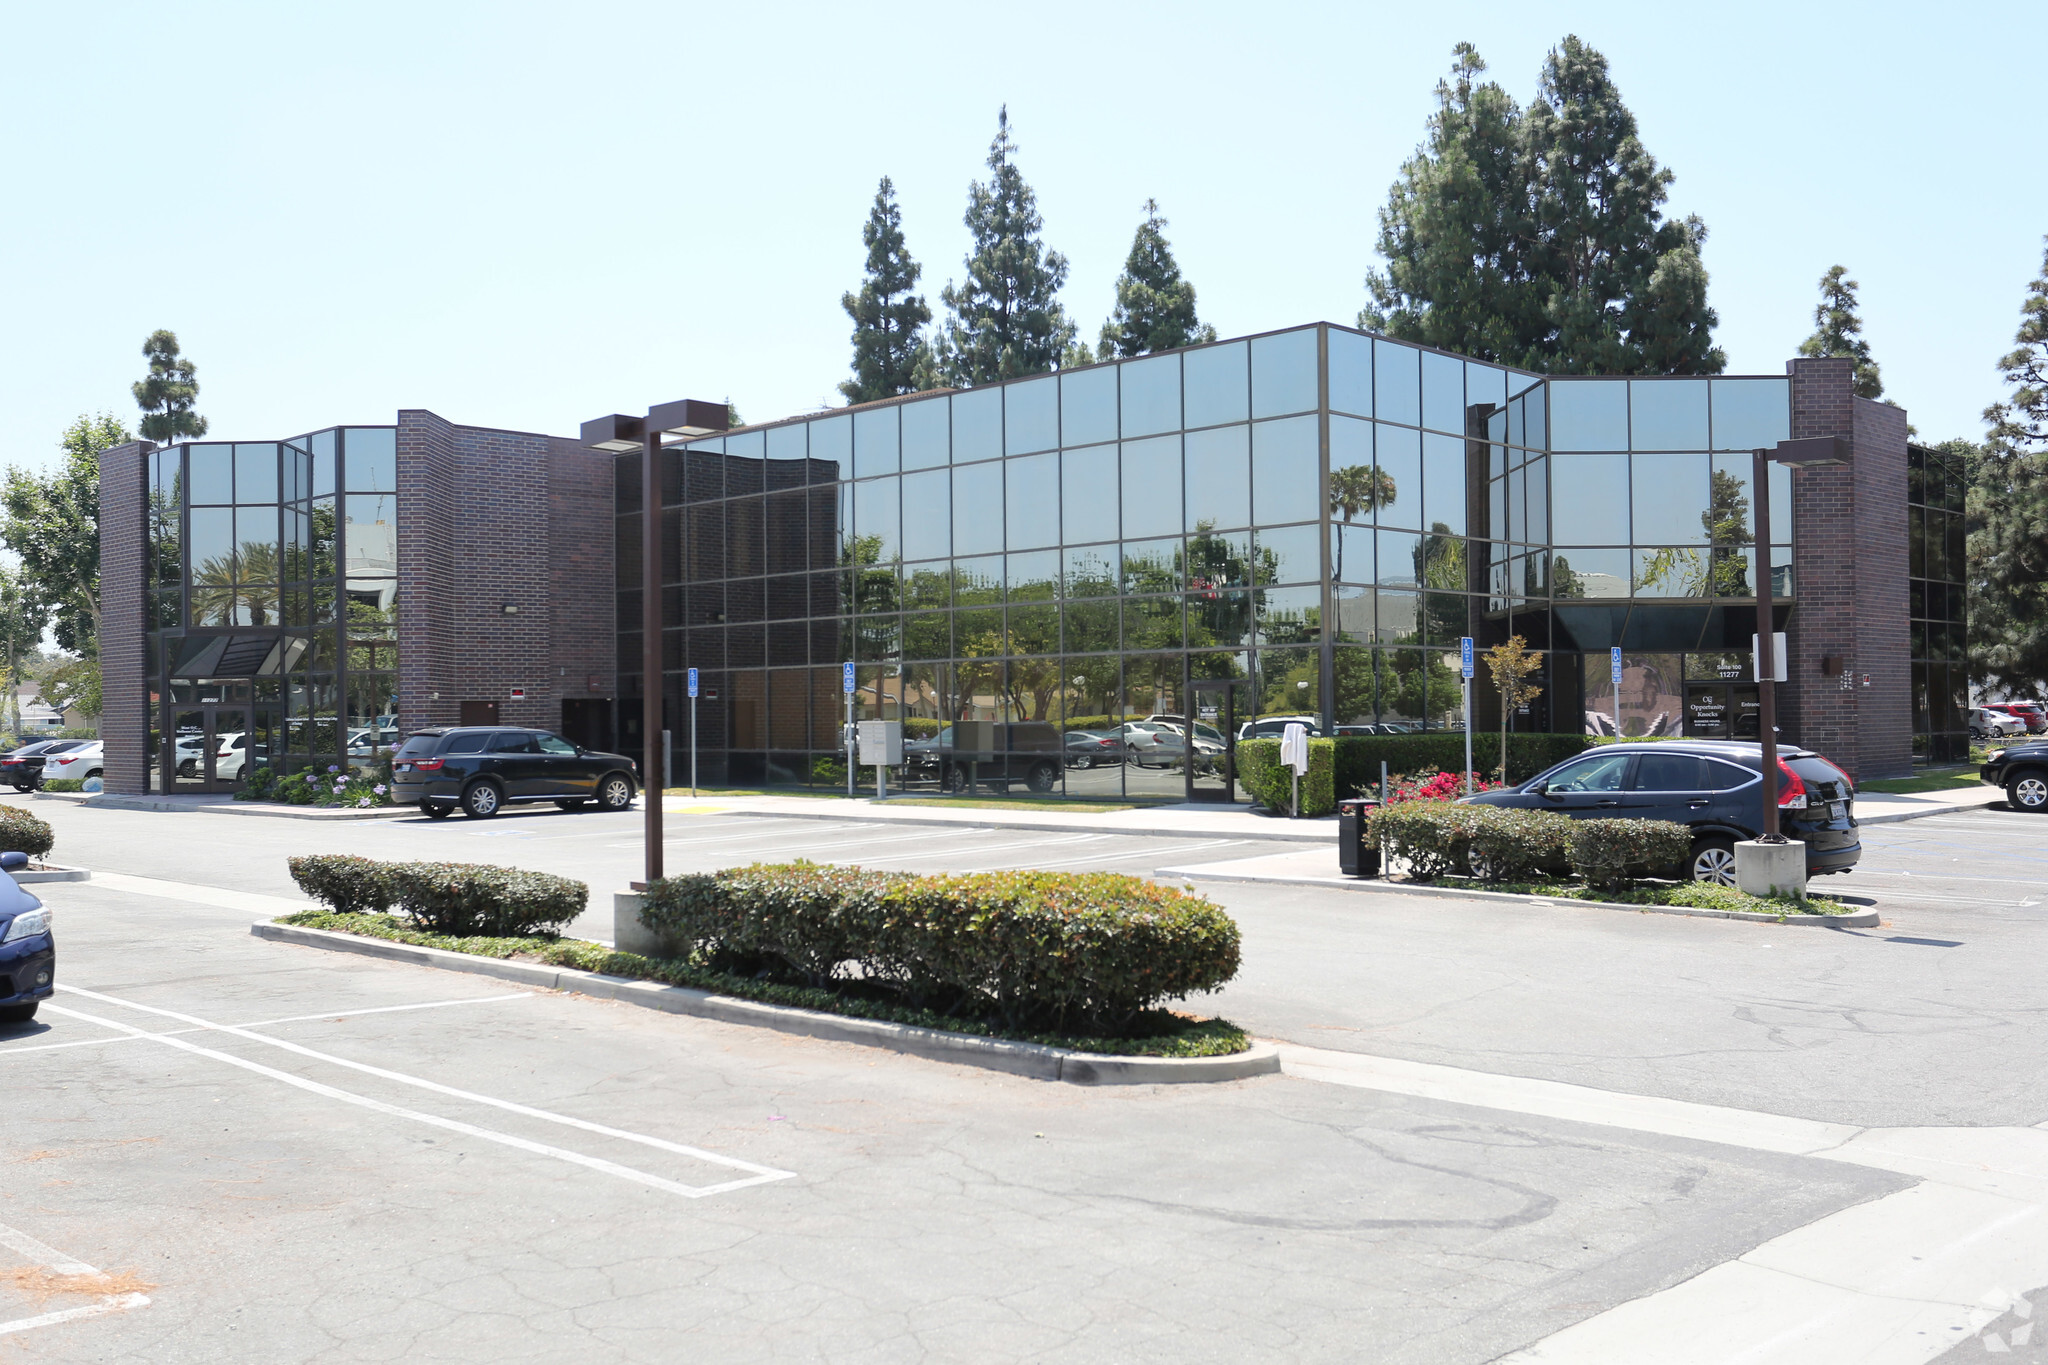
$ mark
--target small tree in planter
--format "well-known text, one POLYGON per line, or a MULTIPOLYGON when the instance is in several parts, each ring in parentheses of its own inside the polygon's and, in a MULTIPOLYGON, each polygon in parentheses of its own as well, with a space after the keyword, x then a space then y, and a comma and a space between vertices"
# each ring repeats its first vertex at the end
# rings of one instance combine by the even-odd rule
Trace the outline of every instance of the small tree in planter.
POLYGON ((1508 763, 1507 737, 1509 715, 1541 694, 1542 687, 1529 681, 1530 676, 1542 670, 1542 655, 1528 650, 1523 637, 1516 633, 1507 641, 1486 651, 1485 660, 1502 702, 1500 761, 1497 775, 1504 784, 1507 779, 1508 763))

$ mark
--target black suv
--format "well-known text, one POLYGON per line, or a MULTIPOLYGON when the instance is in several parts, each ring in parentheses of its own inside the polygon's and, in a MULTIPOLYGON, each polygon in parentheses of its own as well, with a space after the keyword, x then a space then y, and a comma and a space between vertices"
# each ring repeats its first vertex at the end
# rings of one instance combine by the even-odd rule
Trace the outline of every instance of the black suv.
POLYGON ((624 756, 587 750, 546 731, 508 727, 454 727, 422 730, 411 735, 393 757, 393 801, 400 805, 417 804, 429 818, 447 818, 458 806, 470 817, 490 817, 508 803, 552 801, 565 810, 575 810, 594 800, 601 809, 617 811, 630 807, 638 784, 637 766, 624 756))
POLYGON ((1004 792, 1019 780, 1036 793, 1056 790, 1067 756, 1062 734, 1048 722, 968 722, 942 727, 933 738, 904 744, 906 778, 936 780, 943 791, 968 792, 970 781, 1004 792))
MULTIPOLYGON (((1475 804, 1558 810, 1575 818, 1630 818, 1663 820, 1689 825, 1694 836, 1687 872, 1697 881, 1734 884, 1734 842, 1758 837, 1762 814, 1762 750, 1756 742, 1696 740, 1614 744, 1595 748, 1556 766, 1524 784, 1463 798, 1475 804)), ((1780 831, 1806 844, 1808 876, 1850 871, 1860 857, 1860 840, 1853 812, 1853 784, 1844 772, 1811 750, 1780 744, 1780 831)))
POLYGON ((2048 813, 2048 738, 2024 742, 1990 752, 1980 771, 1980 778, 1984 783, 2005 788, 2010 808, 2031 813, 2048 813))

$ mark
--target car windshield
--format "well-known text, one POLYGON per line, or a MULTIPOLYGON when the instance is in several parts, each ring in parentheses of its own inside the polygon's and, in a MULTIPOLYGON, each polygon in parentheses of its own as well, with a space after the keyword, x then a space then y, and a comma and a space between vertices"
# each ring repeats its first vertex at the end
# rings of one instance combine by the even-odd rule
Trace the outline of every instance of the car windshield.
POLYGON ((431 753, 439 738, 433 735, 416 735, 408 738, 395 756, 402 759, 422 757, 431 753))
POLYGON ((550 733, 541 733, 536 737, 541 752, 550 754, 574 756, 577 752, 576 746, 557 736, 550 733))
POLYGON ((1616 791, 1621 789, 1623 776, 1633 755, 1622 753, 1581 758, 1556 771, 1547 779, 1546 788, 1553 792, 1616 791))

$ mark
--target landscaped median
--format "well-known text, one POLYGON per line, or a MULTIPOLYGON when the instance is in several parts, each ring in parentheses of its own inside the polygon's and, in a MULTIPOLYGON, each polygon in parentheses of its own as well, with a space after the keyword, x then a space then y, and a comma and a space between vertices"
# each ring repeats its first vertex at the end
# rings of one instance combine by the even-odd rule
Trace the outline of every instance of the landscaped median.
POLYGON ((342 855, 291 859, 295 880, 330 908, 282 917, 274 924, 314 934, 264 933, 306 941, 338 934, 413 949, 412 959, 443 955, 564 969, 554 983, 574 990, 582 973, 595 992, 670 1009, 1072 1080, 1207 1080, 1275 1070, 1275 1060, 1230 1022, 1178 1013, 1167 1004, 1222 987, 1239 967, 1239 929, 1218 906, 1192 893, 1112 874, 1015 873, 936 877, 799 863, 764 865, 665 879, 632 896, 638 952, 560 936, 559 930, 582 912, 588 889, 580 882, 505 869, 448 864, 390 864, 342 855))

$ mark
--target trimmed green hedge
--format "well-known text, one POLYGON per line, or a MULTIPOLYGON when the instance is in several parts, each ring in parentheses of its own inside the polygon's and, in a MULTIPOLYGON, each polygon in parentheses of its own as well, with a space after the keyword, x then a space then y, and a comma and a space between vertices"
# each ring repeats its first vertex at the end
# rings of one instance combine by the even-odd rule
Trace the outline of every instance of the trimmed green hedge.
POLYGON ((450 935, 518 936, 555 933, 582 913, 588 901, 587 884, 553 875, 492 866, 429 862, 382 863, 350 855, 310 855, 289 859, 290 874, 306 895, 326 903, 337 913, 381 913, 396 904, 419 929, 450 935))
MULTIPOLYGON (((1236 747, 1237 780, 1244 790, 1269 809, 1284 814, 1291 810, 1293 771, 1279 760, 1280 739, 1262 738, 1239 742, 1236 747)), ((1301 777, 1300 812, 1302 817, 1322 816, 1336 809, 1335 774, 1338 749, 1344 740, 1313 739, 1309 741, 1309 770, 1301 777)))
POLYGON ((1580 823, 1559 812, 1433 801, 1406 801, 1374 810, 1368 818, 1367 835, 1390 858, 1404 862, 1411 876, 1421 881, 1465 873, 1492 882, 1511 882, 1563 872, 1569 866, 1573 837, 1580 823))
POLYGON ((1124 875, 1101 873, 1006 872, 940 876, 828 867, 797 861, 669 878, 650 884, 643 898, 642 919, 674 955, 717 970, 797 981, 810 986, 851 985, 951 1015, 996 1018, 1009 1027, 1126 1027, 1160 1001, 1218 989, 1237 973, 1241 941, 1236 923, 1205 898, 1124 875))
MULTIPOLYGON (((1465 759, 1464 732, 1433 732, 1411 735, 1336 736, 1335 788, 1339 798, 1370 794, 1378 789, 1380 763, 1386 762, 1390 774, 1412 773, 1427 768, 1437 771, 1463 772, 1465 759)), ((1589 748, 1591 737, 1572 734, 1527 733, 1508 736, 1509 782, 1518 783, 1589 748)), ((1500 741, 1499 731, 1474 731, 1472 737, 1473 768, 1483 776, 1498 768, 1500 741)))
POLYGON ((18 807, 0 805, 0 851, 20 851, 36 858, 45 857, 54 846, 54 832, 49 824, 26 810, 18 807))
POLYGON ((1640 877, 1680 875, 1691 850, 1692 836, 1688 826, 1676 822, 1633 819, 1592 819, 1575 821, 1571 851, 1571 865, 1591 888, 1626 888, 1640 877))

